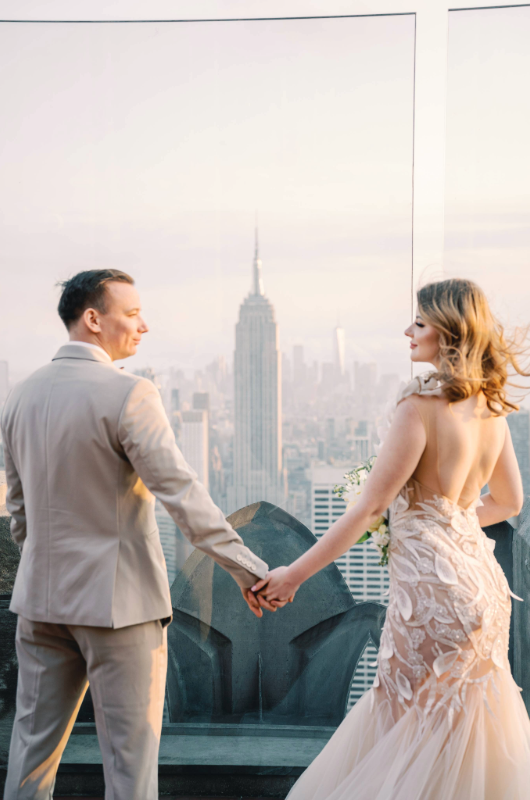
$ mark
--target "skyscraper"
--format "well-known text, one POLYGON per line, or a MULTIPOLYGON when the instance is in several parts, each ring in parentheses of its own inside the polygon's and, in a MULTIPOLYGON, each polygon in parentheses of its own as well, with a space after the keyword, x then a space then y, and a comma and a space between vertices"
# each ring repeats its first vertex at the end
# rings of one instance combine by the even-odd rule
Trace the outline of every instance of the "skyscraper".
POLYGON ((304 349, 303 345, 293 345, 293 379, 296 385, 304 386, 307 378, 307 367, 304 360, 304 349))
POLYGON ((233 486, 228 493, 230 509, 235 510, 251 503, 264 500, 277 504, 283 504, 284 494, 282 470, 281 421, 281 357, 278 344, 278 329, 273 306, 265 296, 262 274, 262 263, 259 257, 257 230, 251 291, 240 306, 239 320, 236 326, 236 342, 234 362, 234 471, 233 486))
POLYGON ((209 445, 208 412, 204 409, 197 409, 182 412, 181 449, 185 459, 196 472, 201 483, 208 489, 209 485, 209 445))
POLYGON ((192 399, 193 409, 198 410, 206 410, 209 414, 210 410, 210 396, 208 392, 195 392, 192 399))
POLYGON ((336 379, 340 381, 344 377, 345 371, 345 330, 339 325, 334 328, 333 338, 334 363, 336 379))

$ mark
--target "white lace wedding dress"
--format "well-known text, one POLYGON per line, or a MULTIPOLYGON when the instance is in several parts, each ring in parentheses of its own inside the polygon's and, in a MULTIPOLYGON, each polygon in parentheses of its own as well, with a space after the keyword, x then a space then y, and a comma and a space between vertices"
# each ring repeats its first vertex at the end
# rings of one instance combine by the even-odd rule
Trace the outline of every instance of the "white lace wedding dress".
MULTIPOLYGON (((287 800, 527 800, 530 796, 530 721, 507 659, 511 603, 508 583, 493 553, 494 542, 482 532, 476 512, 480 499, 465 509, 411 479, 390 507, 390 600, 378 655, 378 671, 372 688, 354 706, 323 750, 292 788, 287 800)), ((416 380, 401 394, 435 393, 424 380, 416 380)), ((333 687, 322 687, 322 691, 333 691, 333 687)))

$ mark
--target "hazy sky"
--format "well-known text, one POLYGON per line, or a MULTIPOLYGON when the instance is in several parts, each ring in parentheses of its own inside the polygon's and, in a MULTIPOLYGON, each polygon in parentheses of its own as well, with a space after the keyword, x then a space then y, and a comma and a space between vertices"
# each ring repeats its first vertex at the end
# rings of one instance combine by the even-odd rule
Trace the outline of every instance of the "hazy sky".
MULTIPOLYGON (((472 278, 484 287, 494 309, 507 327, 528 326, 530 322, 530 98, 527 85, 530 72, 530 7, 450 13, 449 22, 445 247, 445 274, 472 278)), ((526 395, 522 405, 530 406, 530 395, 526 395)))
POLYGON ((411 222, 413 18, 404 16, 365 19, 147 25, 0 25, 1 69, 10 77, 0 87, 1 128, 2 297, 0 357, 8 358, 14 370, 31 370, 50 357, 64 337, 55 309, 58 295, 53 283, 83 268, 113 266, 128 270, 136 277, 151 329, 136 360, 138 364, 200 366, 219 352, 231 356, 239 305, 250 288, 255 213, 258 209, 265 289, 276 309, 283 351, 300 342, 307 345, 309 358, 331 359, 331 332, 339 314, 348 336, 348 359, 382 357, 387 371, 406 369, 407 353, 399 338, 410 314, 409 289, 411 222))
POLYGON ((528 324, 530 320, 530 49, 530 7, 450 13, 449 28, 447 134, 446 250, 445 267, 448 274, 469 277, 483 285, 496 309, 507 324, 528 324))
MULTIPOLYGON (((147 25, 0 25, 0 104, 2 119, 0 130, 0 359, 7 358, 16 377, 46 362, 66 337, 55 311, 58 295, 55 283, 81 269, 115 266, 135 275, 151 330, 132 366, 199 368, 219 352, 231 357, 239 304, 250 288, 255 209, 259 211, 261 252, 266 292, 276 308, 282 351, 303 342, 310 358, 331 359, 331 331, 339 314, 347 336, 347 361, 377 359, 383 371, 407 372, 408 352, 401 339, 410 314, 413 57, 414 17, 401 16, 335 20, 147 25)), ((530 103, 528 96, 530 8, 451 13, 449 26, 447 154, 446 272, 479 279, 508 323, 529 319, 530 103)))

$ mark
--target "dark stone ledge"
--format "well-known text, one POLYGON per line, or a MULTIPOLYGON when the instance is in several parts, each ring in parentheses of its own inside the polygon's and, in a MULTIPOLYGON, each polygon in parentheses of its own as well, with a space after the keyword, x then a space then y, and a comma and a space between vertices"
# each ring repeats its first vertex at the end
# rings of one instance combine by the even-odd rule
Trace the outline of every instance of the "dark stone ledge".
MULTIPOLYGON (((160 766, 159 771, 159 796, 176 798, 193 796, 217 798, 226 797, 285 798, 304 769, 297 768, 261 771, 234 767, 228 768, 186 767, 160 766)), ((64 797, 103 798, 105 789, 102 766, 84 765, 61 765, 58 772, 54 797, 64 797)), ((0 768, 0 790, 3 789, 6 773, 5 768, 0 768)))

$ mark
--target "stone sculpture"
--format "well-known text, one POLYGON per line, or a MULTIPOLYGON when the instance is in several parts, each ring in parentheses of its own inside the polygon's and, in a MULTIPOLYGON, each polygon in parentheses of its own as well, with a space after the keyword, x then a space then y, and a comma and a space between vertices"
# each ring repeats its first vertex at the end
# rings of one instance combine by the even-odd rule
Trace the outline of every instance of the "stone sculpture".
MULTIPOLYGON (((339 724, 345 713, 351 679, 369 636, 377 646, 386 608, 376 603, 356 603, 338 569, 334 563, 302 585, 293 604, 273 614, 265 613, 262 619, 255 618, 241 601, 239 589, 230 576, 197 550, 190 556, 172 588, 173 622, 168 630, 169 659, 167 691, 170 722, 306 725, 334 726, 339 724)), ((281 509, 266 502, 249 505, 228 518, 248 546, 272 567, 292 561, 314 544, 316 539, 306 527, 281 509)))

